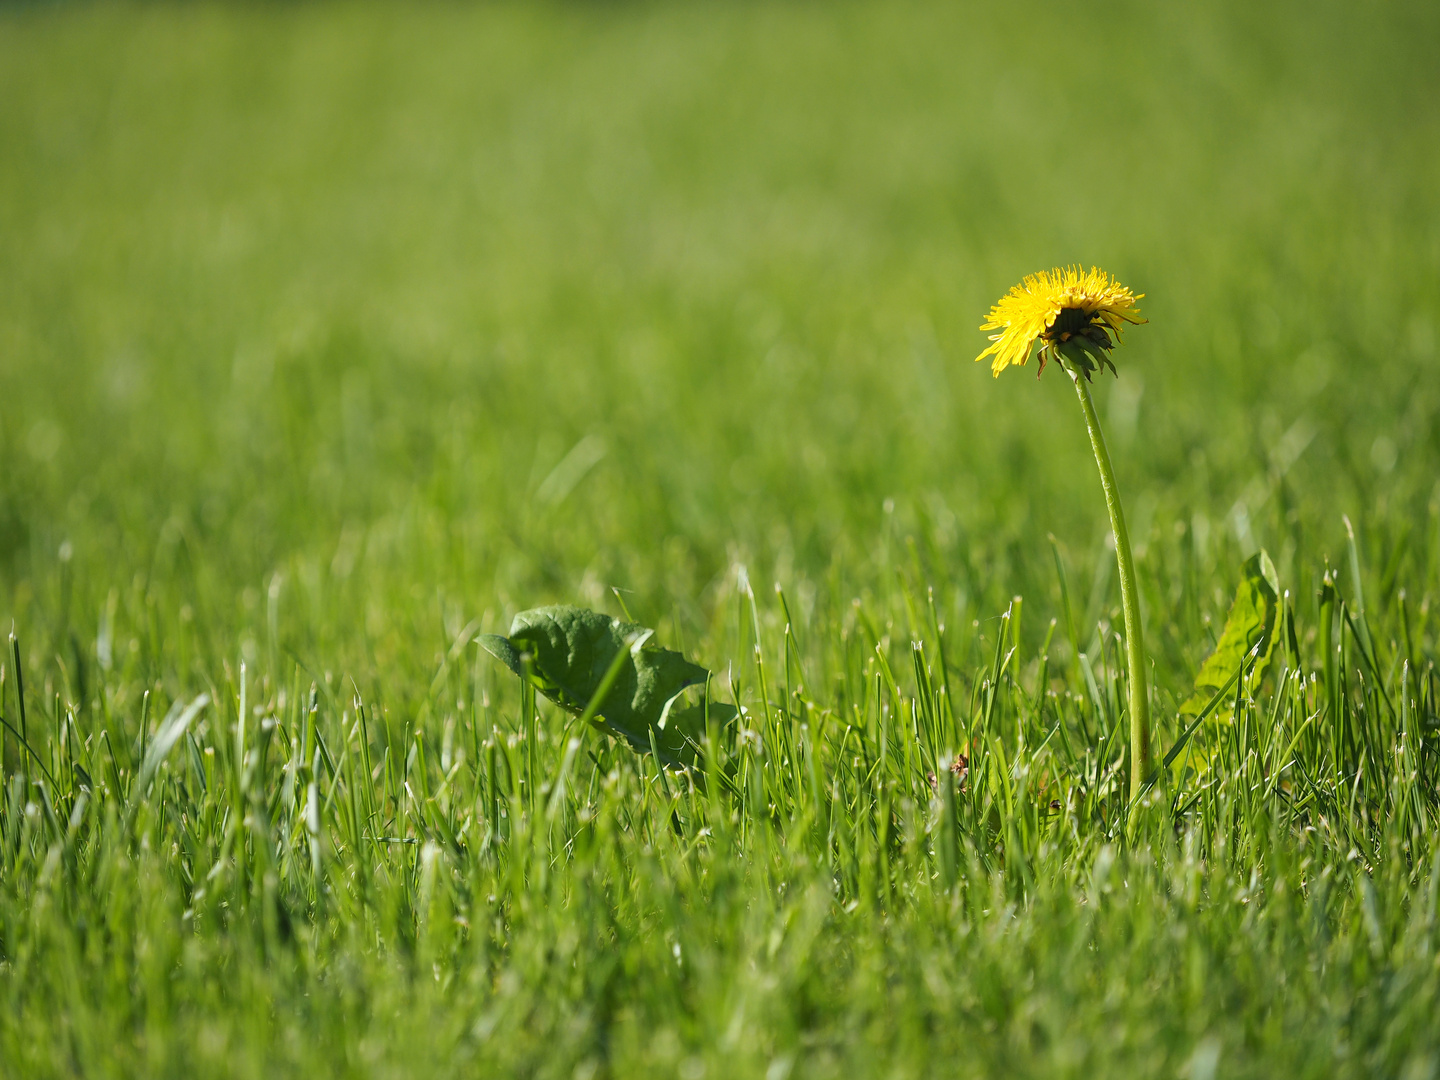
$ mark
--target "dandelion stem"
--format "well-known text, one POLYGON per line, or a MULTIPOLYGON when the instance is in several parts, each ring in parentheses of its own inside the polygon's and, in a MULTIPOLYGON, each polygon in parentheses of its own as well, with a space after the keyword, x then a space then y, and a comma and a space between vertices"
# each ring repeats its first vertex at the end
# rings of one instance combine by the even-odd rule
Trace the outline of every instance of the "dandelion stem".
POLYGON ((1065 367, 1075 385, 1085 418, 1093 451, 1099 470, 1115 541, 1124 619, 1129 680, 1129 710, 1131 726, 1131 756, 1130 799, 1132 803, 1138 798, 1150 772, 1150 727, 1147 660, 1132 553, 1121 502, 1105 440, 1084 375, 1066 362, 1065 367))

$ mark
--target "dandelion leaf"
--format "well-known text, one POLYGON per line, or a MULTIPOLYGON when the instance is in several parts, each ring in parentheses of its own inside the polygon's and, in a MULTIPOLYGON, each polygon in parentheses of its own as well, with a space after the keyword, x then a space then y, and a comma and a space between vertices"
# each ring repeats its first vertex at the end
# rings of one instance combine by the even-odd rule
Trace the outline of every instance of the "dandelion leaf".
POLYGON ((1279 603, 1278 576, 1268 554, 1262 550, 1244 563, 1241 580, 1216 649, 1202 666, 1196 679, 1194 693, 1180 708, 1180 716, 1198 716, 1216 693, 1231 683, 1244 664, 1246 691, 1253 692, 1263 677, 1272 656, 1279 603))
MULTIPOLYGON (((711 673, 677 652, 654 645, 651 630, 585 609, 567 606, 548 606, 516 614, 507 637, 487 634, 478 639, 485 649, 556 704, 577 716, 587 709, 621 650, 625 653, 615 679, 596 709, 595 724, 643 753, 655 747, 664 763, 677 766, 694 762, 705 726, 706 703, 686 704, 681 700, 689 688, 704 686, 711 673)), ((712 702, 707 705, 711 721, 723 726, 735 717, 735 708, 712 702)))

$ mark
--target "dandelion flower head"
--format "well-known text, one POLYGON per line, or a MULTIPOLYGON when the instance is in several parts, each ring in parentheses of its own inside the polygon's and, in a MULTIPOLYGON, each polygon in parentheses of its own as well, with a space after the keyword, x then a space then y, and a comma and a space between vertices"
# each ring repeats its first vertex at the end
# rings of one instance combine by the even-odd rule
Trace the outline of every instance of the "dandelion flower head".
POLYGON ((1144 294, 1136 294, 1094 266, 1087 272, 1075 266, 1028 275, 994 305, 981 329, 999 331, 989 336, 992 344, 977 357, 977 361, 993 355, 992 372, 997 376, 1008 366, 1025 364, 1038 340, 1040 344, 1040 372, 1047 361, 1062 355, 1087 377, 1102 364, 1115 370, 1107 355, 1119 340, 1123 323, 1142 323, 1136 303, 1144 294))

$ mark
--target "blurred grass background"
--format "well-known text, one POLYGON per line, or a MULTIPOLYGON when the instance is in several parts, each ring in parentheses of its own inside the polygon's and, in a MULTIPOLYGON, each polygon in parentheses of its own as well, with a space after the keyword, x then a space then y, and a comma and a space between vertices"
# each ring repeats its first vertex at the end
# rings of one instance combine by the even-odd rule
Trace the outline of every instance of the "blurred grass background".
POLYGON ((111 588, 154 596, 166 632, 193 633, 212 662, 264 628, 257 601, 275 574, 308 583, 310 602, 282 604, 285 635, 343 667, 406 661, 403 641, 367 655, 387 625, 435 624, 436 595, 472 614, 633 589, 636 616, 692 623, 736 558, 770 575, 875 586, 887 535, 927 537, 935 578, 1001 605, 1012 593, 1055 594, 1045 533, 1067 542, 1082 575, 1093 566, 1106 523, 1077 411, 1063 379, 989 378, 976 328, 988 305, 1025 272, 1070 261, 1101 264, 1148 298, 1103 401, 1138 537, 1194 527, 1227 592, 1237 555, 1260 543, 1309 560, 1338 552, 1342 511, 1361 522, 1371 561, 1426 555, 1440 456, 1440 120, 1433 50, 1440 21, 1433 5, 1123 5, 1104 17, 1062 5, 845 4, 825 5, 39 5, 5 9, 0 28, 0 610, 20 623, 94 622, 111 588))

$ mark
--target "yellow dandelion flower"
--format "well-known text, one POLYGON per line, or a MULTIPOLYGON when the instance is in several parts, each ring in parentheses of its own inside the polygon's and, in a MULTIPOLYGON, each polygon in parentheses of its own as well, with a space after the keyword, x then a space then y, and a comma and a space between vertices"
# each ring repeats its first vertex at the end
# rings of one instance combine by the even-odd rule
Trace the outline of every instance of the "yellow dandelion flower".
POLYGON ((1130 806, 1137 806, 1151 775, 1148 663, 1131 548, 1114 472, 1088 384, 1094 372, 1103 367, 1115 368, 1108 355, 1119 342, 1124 323, 1142 323, 1135 301, 1142 298, 1096 267, 1084 273, 1078 265, 1027 276, 994 305, 981 329, 1000 331, 990 336, 992 344, 977 357, 977 361, 993 355, 992 371, 996 376, 1008 366, 1025 364, 1038 341, 1041 372, 1048 358, 1057 360, 1072 379, 1084 415, 1111 522, 1114 539, 1125 629, 1125 645, 1130 679, 1128 701, 1131 730, 1130 806))
POLYGON ((993 355, 992 372, 997 377, 1008 365, 1025 365, 1036 342, 1040 341, 1040 372, 1047 361, 1062 355, 1088 378, 1102 364, 1114 369, 1107 354, 1119 341, 1123 323, 1141 324, 1136 303, 1144 294, 1136 294, 1094 266, 1087 273, 1075 266, 1028 275, 993 306, 981 330, 999 330, 989 338, 993 344, 976 357, 977 361, 993 355))

